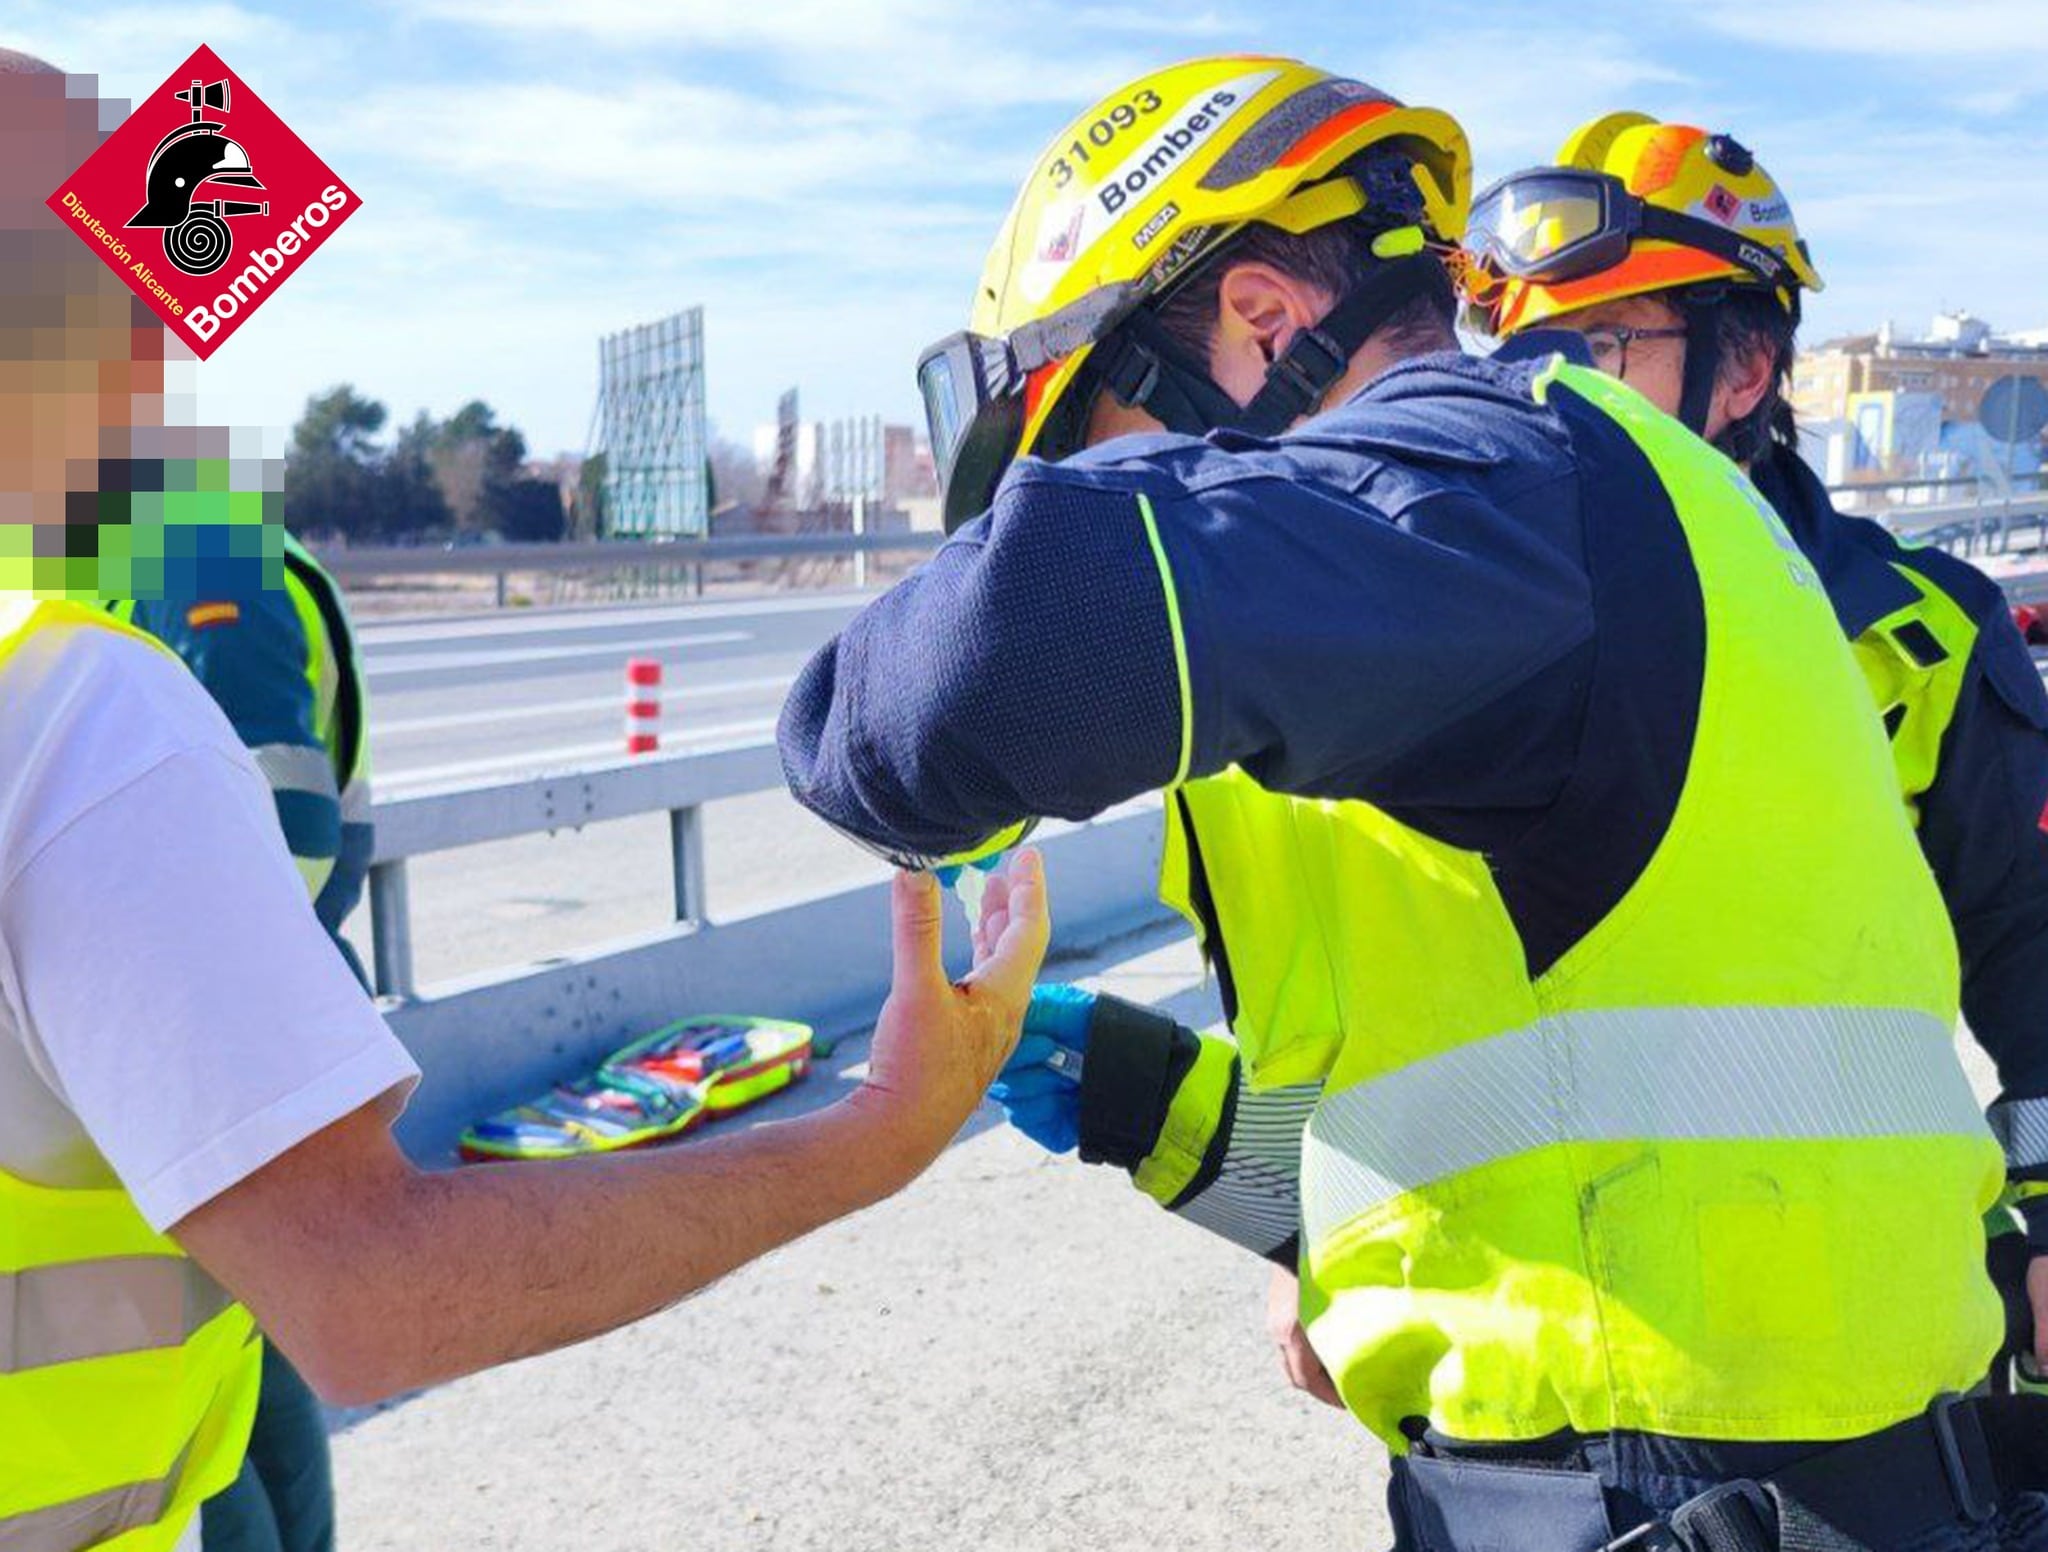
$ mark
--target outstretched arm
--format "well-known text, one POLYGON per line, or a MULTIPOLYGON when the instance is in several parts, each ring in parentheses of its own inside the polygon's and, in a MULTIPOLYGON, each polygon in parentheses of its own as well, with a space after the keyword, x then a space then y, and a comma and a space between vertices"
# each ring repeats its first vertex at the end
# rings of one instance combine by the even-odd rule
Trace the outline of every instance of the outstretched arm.
POLYGON ((308 1139, 172 1226, 172 1236, 244 1303, 330 1402, 361 1403, 579 1341, 670 1305, 776 1246, 894 1193, 929 1165, 963 1124, 1013 1043, 1049 931, 1039 859, 1027 851, 990 885, 980 935, 986 951, 963 984, 949 984, 940 959, 942 893, 928 876, 899 875, 894 887, 894 984, 874 1035, 868 1080, 843 1102, 813 1116, 673 1150, 446 1172, 420 1172, 400 1154, 377 1107, 362 1108, 308 1139))
MULTIPOLYGON (((861 614, 804 669, 784 707, 779 734, 786 776, 799 799, 841 830, 913 865, 967 851, 1027 817, 1086 818, 1119 801, 1238 763, 1271 789, 1314 796, 1371 798, 1394 767, 1436 735, 1498 707, 1500 748, 1527 744, 1520 721, 1565 726, 1546 699, 1508 693, 1558 665, 1592 630, 1587 581, 1575 562, 1531 536, 1526 522, 1449 488, 1389 519, 1358 496, 1201 444, 1174 442, 1132 458, 1051 466, 1025 461, 1005 481, 994 508, 861 614), (1208 477, 1185 479, 1191 459, 1208 477)), ((1503 779, 1472 761, 1440 762, 1413 788, 1431 801, 1455 803, 1467 781, 1503 779)))

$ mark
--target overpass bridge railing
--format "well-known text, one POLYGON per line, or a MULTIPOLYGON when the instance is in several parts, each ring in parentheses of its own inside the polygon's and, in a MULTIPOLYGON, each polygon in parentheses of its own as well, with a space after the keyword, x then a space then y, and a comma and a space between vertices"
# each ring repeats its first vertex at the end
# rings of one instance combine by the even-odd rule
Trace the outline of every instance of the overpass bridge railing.
MULTIPOLYGON (((419 1061, 425 1076, 399 1131, 415 1153, 443 1152, 464 1122, 528 1097, 641 1033, 686 1013, 750 1011, 808 1021, 826 1043, 870 1024, 886 991, 889 961, 887 880, 724 919, 714 913, 704 870, 705 804, 782 787, 775 747, 760 743, 379 802, 375 807, 376 847, 369 885, 374 977, 388 1020, 419 1061), (414 972, 407 862, 416 855, 666 811, 674 890, 674 923, 665 929, 535 963, 421 987, 414 972)), ((1163 918, 1152 892, 1161 830, 1157 804, 1140 802, 1081 825, 1046 826, 1041 835, 1055 916, 1055 952, 1081 952, 1163 918)), ((967 949, 963 913, 947 909, 948 963, 964 966, 967 949)))

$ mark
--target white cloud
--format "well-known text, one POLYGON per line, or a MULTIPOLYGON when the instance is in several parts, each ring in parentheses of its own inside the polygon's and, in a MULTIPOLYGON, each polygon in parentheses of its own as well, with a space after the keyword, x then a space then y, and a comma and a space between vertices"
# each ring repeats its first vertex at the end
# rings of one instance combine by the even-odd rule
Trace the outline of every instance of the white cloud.
POLYGON ((178 11, 175 28, 167 30, 163 11, 138 5, 93 10, 83 5, 29 0, 9 15, 7 45, 40 56, 70 73, 98 75, 101 96, 134 101, 157 88, 201 40, 269 98, 281 80, 304 80, 315 72, 297 46, 301 31, 287 22, 223 0, 208 0, 178 11))
POLYGON ((2008 60, 2018 53, 2048 59, 2048 29, 2039 0, 1872 0, 1844 4, 1837 0, 1720 0, 1714 5, 1699 8, 1693 19, 1707 28, 1762 46, 1917 60, 1938 57, 2008 60))
MULTIPOLYGON (((1214 38, 1230 26, 1214 12, 1142 14, 1117 6, 1075 9, 1040 0, 993 9, 954 0, 777 0, 772 5, 713 0, 427 0, 406 13, 456 24, 488 37, 544 47, 558 57, 565 48, 610 69, 646 69, 651 61, 683 78, 721 69, 721 53, 748 59, 748 74, 764 84, 800 88, 815 99, 871 103, 901 123, 928 120, 953 111, 981 112, 1023 104, 1084 104, 1090 93, 1194 48, 1161 48, 1166 40, 1214 38)), ((785 90, 753 123, 758 133, 776 133, 782 109, 803 99, 785 90)))
POLYGON ((1406 102, 1422 102, 1445 109, 1464 125, 1482 181, 1550 159, 1569 131, 1593 115, 1631 106, 1670 113, 1675 88, 1688 88, 1693 79, 1622 37, 1597 33, 1549 35, 1503 31, 1460 31, 1454 50, 1440 37, 1417 38, 1382 52, 1384 76, 1373 80, 1406 102))
POLYGON ((418 0, 406 8, 412 16, 451 21, 493 31, 535 33, 615 44, 743 45, 826 53, 902 41, 909 26, 943 20, 943 8, 930 0, 867 0, 857 5, 835 0, 777 0, 777 4, 735 4, 730 0, 581 0, 570 6, 555 0, 418 0))
MULTIPOLYGON (((776 390, 801 383, 807 413, 916 414, 909 367, 919 344, 960 323, 984 249, 1033 154, 1067 114, 1129 77, 1185 55, 1246 47, 1293 53, 1456 113, 1470 131, 1482 179, 1549 156, 1568 129, 1592 113, 1628 105, 1741 133, 1788 186, 1832 287, 1813 307, 1814 334, 1919 318, 1940 302, 1968 305, 2010 327, 2048 322, 2031 255, 2048 250, 2048 206, 2033 198, 2044 137, 2016 117, 2048 75, 2040 0, 1824 5, 1815 0, 1724 0, 1712 8, 1591 0, 1569 28, 1530 28, 1505 0, 1441 0, 1431 8, 1331 3, 1255 9, 1233 0, 1163 11, 1128 0, 1027 0, 1001 8, 938 0, 390 0, 385 8, 261 11, 205 0, 177 25, 214 45, 360 192, 363 211, 199 376, 209 414, 282 426, 311 391, 343 379, 388 402, 396 419, 486 396, 543 451, 581 447, 589 422, 597 335, 698 302, 706 305, 712 414, 733 433, 770 414, 776 390)), ((147 92, 178 62, 155 11, 88 0, 15 0, 9 33, 70 69, 98 69, 110 94, 147 92)))
POLYGON ((794 201, 820 186, 870 182, 878 175, 915 166, 924 151, 914 133, 839 107, 788 104, 769 116, 765 99, 722 88, 645 78, 605 91, 541 82, 393 88, 370 92, 346 110, 337 131, 359 145, 378 144, 424 169, 452 177, 467 193, 486 188, 522 205, 617 208, 623 229, 668 200, 725 202, 794 201))
POLYGON ((1866 62, 1871 70, 1889 75, 1871 81, 1905 111, 1903 121, 1922 120, 1951 108, 1975 116, 2001 117, 2017 112, 2031 99, 2048 95, 2048 12, 2038 0, 1860 0, 1851 8, 1819 0, 1724 0, 1700 10, 1697 24, 1752 47, 1802 51, 1811 57, 1866 62))

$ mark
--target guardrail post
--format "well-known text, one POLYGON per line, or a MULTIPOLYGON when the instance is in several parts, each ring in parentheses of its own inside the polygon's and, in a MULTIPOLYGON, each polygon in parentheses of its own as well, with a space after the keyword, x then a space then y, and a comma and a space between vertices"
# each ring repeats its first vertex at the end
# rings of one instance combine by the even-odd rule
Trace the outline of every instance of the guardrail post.
POLYGON ((669 811, 676 920, 684 922, 701 922, 708 919, 708 908, 701 806, 691 805, 669 811))
POLYGON ((507 592, 507 574, 504 570, 500 570, 495 573, 495 607, 501 610, 506 606, 507 592))
POLYGON ((376 991, 381 995, 411 998, 416 990, 409 916, 409 892, 406 861, 402 858, 373 865, 368 878, 373 942, 373 968, 376 991))

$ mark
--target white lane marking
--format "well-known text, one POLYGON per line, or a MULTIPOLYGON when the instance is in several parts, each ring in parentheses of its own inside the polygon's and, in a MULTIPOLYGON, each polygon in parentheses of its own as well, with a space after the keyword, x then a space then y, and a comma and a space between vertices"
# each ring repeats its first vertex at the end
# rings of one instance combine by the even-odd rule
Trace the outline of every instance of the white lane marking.
MULTIPOLYGON (((390 772, 378 769, 373 772, 374 789, 387 794, 394 788, 451 782, 471 777, 519 771, 542 772, 566 771, 580 764, 588 764, 607 758, 616 761, 624 758, 623 736, 601 742, 553 748, 390 772)), ((775 717, 727 723, 695 729, 688 735, 665 739, 664 750, 697 749, 704 743, 749 738, 775 729, 775 717)))
MULTIPOLYGON (((512 706, 434 716, 382 721, 373 720, 371 730, 372 745, 384 738, 535 717, 572 715, 600 711, 623 711, 624 691, 610 695, 538 705, 512 706)), ((663 687, 661 697, 664 707, 682 700, 709 700, 790 687, 794 678, 784 675, 752 678, 701 686, 663 687)))
POLYGON ((482 637, 622 628, 653 624, 686 624, 691 622, 855 609, 877 594, 871 591, 797 599, 769 599, 712 604, 630 609, 587 608, 538 613, 523 610, 513 616, 445 622, 364 623, 358 630, 358 645, 368 652, 381 646, 482 637))
POLYGON ((380 658, 373 657, 366 662, 367 677, 373 680, 405 674, 498 666, 578 658, 616 657, 622 664, 627 658, 660 648, 742 643, 755 639, 752 632, 724 631, 668 636, 650 636, 635 641, 538 648, 486 649, 470 652, 401 654, 380 658))

